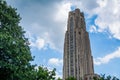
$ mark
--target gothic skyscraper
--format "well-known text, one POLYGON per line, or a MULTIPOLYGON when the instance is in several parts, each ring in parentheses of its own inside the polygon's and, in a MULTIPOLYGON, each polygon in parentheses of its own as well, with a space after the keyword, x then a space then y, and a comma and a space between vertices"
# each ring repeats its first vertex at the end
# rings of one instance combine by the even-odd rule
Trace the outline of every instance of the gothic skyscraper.
POLYGON ((63 80, 64 80, 69 77, 72 76, 76 78, 78 80, 85 79, 85 76, 87 79, 87 76, 92 76, 90 75, 94 76, 93 59, 92 54, 91 56, 91 51, 89 37, 88 32, 86 30, 86 26, 85 22, 84 15, 79 9, 75 9, 74 11, 70 11, 69 13, 67 26, 67 30, 65 34, 64 49, 64 58, 63 62, 64 60, 63 67, 63 80))

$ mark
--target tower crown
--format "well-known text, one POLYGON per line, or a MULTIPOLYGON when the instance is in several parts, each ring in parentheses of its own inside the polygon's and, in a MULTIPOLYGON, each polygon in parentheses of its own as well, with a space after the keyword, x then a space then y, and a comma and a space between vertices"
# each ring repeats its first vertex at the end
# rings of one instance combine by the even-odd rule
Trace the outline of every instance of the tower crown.
POLYGON ((78 9, 75 9, 75 13, 79 13, 78 14, 80 13, 80 9, 76 8, 78 9))
MULTIPOLYGON (((74 28, 81 28, 85 30, 86 30, 86 26, 84 17, 84 13, 79 11, 81 10, 77 8, 78 9, 73 10, 75 11, 71 11, 69 12, 68 21, 68 26, 71 25, 71 22, 74 23, 72 25, 74 25, 74 28), (71 21, 72 19, 74 21, 71 21)), ((69 27, 68 28, 67 26, 68 30, 70 30, 69 27)))

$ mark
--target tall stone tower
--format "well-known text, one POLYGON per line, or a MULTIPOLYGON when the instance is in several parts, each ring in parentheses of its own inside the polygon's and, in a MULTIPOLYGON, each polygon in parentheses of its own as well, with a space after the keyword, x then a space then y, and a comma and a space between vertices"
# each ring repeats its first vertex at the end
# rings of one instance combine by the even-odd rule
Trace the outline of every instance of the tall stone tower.
POLYGON ((91 51, 89 37, 88 32, 86 30, 86 26, 85 22, 84 15, 79 9, 75 9, 74 11, 69 12, 68 20, 67 29, 67 30, 65 34, 64 49, 64 55, 63 72, 63 80, 64 80, 69 77, 72 76, 76 78, 77 80, 86 79, 84 78, 88 75, 90 75, 90 76, 94 74, 93 62, 93 58, 91 54, 91 51))

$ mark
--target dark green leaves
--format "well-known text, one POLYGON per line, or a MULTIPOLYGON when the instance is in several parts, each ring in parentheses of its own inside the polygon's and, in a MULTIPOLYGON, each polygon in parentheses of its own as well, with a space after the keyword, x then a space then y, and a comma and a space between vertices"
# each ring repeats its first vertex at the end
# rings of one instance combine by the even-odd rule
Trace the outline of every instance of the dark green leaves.
POLYGON ((28 44, 25 43, 28 43, 28 38, 27 40, 24 36, 24 32, 21 26, 19 26, 19 22, 21 18, 20 17, 17 13, 15 8, 12 8, 10 5, 9 7, 5 1, 0 1, 0 79, 7 80, 27 80, 28 76, 26 75, 30 75, 27 73, 30 72, 33 68, 34 70, 34 66, 32 69, 29 67, 33 65, 30 65, 30 61, 33 60, 31 54, 30 49, 28 44))
POLYGON ((21 26, 19 26, 19 22, 21 18, 20 17, 18 13, 17 15, 16 9, 11 7, 12 6, 8 6, 6 2, 2 0, 0 0, 0 80, 2 79, 3 80, 55 80, 55 69, 54 69, 51 71, 50 72, 47 68, 41 67, 39 65, 38 69, 35 69, 35 66, 30 64, 30 60, 31 62, 33 59, 31 55, 30 49, 29 47, 29 43, 28 39, 24 37, 25 30, 24 32, 21 26))

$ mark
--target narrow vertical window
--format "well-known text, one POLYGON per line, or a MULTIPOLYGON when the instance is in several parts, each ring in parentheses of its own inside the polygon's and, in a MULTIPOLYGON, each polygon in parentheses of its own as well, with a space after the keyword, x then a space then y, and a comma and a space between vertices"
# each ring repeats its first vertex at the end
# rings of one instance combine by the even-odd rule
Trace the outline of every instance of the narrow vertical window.
POLYGON ((73 17, 71 17, 70 20, 70 31, 73 31, 74 24, 73 21, 73 17))

